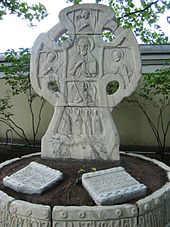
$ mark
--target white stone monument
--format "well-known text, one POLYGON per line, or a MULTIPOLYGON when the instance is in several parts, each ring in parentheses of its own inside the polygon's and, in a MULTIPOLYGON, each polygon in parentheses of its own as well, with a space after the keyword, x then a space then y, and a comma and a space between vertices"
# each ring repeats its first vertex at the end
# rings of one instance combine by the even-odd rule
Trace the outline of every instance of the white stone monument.
POLYGON ((137 85, 140 77, 141 66, 138 45, 133 33, 129 30, 125 30, 117 25, 114 19, 113 11, 107 6, 96 4, 82 4, 66 8, 61 11, 59 15, 60 22, 46 33, 40 34, 36 40, 32 50, 31 67, 31 79, 32 85, 36 92, 54 106, 54 114, 50 124, 46 133, 42 139, 42 147, 41 156, 44 158, 50 158, 54 159, 61 158, 89 159, 112 160, 119 161, 119 137, 112 115, 112 108, 116 106, 124 97, 128 96, 133 92, 137 85), (106 91, 107 87, 110 82, 117 82, 119 86, 117 90, 109 96, 106 91), (104 41, 102 37, 102 32, 106 30, 110 30, 113 36, 113 41, 109 42, 104 41))

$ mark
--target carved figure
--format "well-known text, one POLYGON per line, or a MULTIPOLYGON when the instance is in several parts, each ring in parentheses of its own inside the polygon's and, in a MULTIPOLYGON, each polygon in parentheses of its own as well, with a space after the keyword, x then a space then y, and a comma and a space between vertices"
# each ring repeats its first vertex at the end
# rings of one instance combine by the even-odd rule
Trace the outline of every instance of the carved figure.
POLYGON ((85 110, 84 108, 83 117, 82 132, 82 134, 91 135, 92 133, 92 126, 91 117, 91 113, 90 109, 86 108, 85 110))
POLYGON ((77 135, 81 135, 82 133, 82 120, 80 108, 75 108, 74 112, 73 123, 73 134, 77 135))
POLYGON ((59 86, 60 88, 59 82, 59 78, 61 74, 61 70, 60 68, 62 64, 59 62, 58 58, 58 54, 53 51, 50 51, 46 53, 46 57, 44 62, 42 64, 41 69, 40 76, 43 76, 44 78, 42 82, 42 85, 43 89, 48 89, 52 92, 56 92, 59 91, 59 86))
POLYGON ((132 69, 131 69, 130 65, 126 64, 124 60, 123 61, 124 54, 122 50, 116 49, 118 50, 113 50, 112 55, 113 64, 112 65, 112 71, 114 74, 118 74, 121 75, 122 78, 124 82, 124 88, 125 88, 129 85, 131 77, 132 77, 133 73, 132 69))
POLYGON ((64 109, 63 115, 59 126, 58 132, 62 134, 72 134, 72 128, 71 115, 70 117, 71 113, 71 108, 67 107, 64 109))
POLYGON ((92 123, 93 129, 93 134, 97 135, 102 133, 102 124, 101 119, 99 115, 99 110, 97 109, 93 109, 92 123))
POLYGON ((79 78, 92 78, 96 76, 97 69, 96 68, 96 61, 95 57, 91 54, 90 49, 91 44, 90 43, 89 39, 85 37, 82 37, 78 40, 77 45, 77 51, 74 56, 72 56, 69 62, 68 71, 68 77, 79 78))
POLYGON ((45 62, 42 64, 41 73, 41 75, 48 75, 50 79, 50 80, 54 80, 54 77, 57 81, 59 79, 60 71, 59 71, 62 64, 58 61, 58 57, 57 53, 51 51, 47 53, 46 56, 45 62))
POLYGON ((85 81, 81 81, 79 82, 74 82, 72 87, 72 91, 73 103, 81 103, 83 105, 90 104, 94 104, 96 100, 96 90, 95 86, 90 83, 90 82, 85 81))
POLYGON ((90 32, 94 31, 92 29, 90 17, 90 11, 88 10, 81 10, 80 16, 79 14, 77 17, 77 21, 76 28, 77 32, 90 32))

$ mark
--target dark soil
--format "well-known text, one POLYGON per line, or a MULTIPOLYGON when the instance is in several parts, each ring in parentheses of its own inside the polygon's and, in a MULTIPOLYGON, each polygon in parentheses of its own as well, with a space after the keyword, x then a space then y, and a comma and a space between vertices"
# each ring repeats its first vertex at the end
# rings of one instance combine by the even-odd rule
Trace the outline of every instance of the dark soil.
POLYGON ((4 161, 18 157, 21 157, 25 155, 33 153, 40 152, 40 147, 33 148, 26 146, 8 146, 0 145, 0 163, 4 162, 4 161))
MULTIPOLYGON (((117 165, 110 161, 89 161, 67 160, 45 160, 40 158, 40 156, 34 156, 34 157, 20 160, 2 168, 0 178, 0 190, 4 191, 9 195, 18 199, 40 204, 49 205, 52 207, 56 205, 70 206, 73 205, 80 206, 84 205, 93 206, 95 205, 93 201, 81 184, 81 182, 77 182, 78 180, 78 171, 82 168, 87 171, 91 171, 91 168, 95 168, 98 170, 111 168, 117 165), (62 181, 56 186, 41 195, 28 195, 16 192, 11 189, 4 187, 2 181, 4 177, 13 173, 29 164, 31 161, 35 161, 39 163, 44 164, 52 168, 60 170, 64 175, 64 180, 62 181)), ((120 166, 124 167, 127 172, 129 173, 139 181, 147 186, 147 196, 160 188, 166 183, 167 179, 166 173, 156 165, 153 164, 147 161, 125 155, 121 155, 120 166)), ((129 201, 129 203, 135 203, 139 199, 129 201)))

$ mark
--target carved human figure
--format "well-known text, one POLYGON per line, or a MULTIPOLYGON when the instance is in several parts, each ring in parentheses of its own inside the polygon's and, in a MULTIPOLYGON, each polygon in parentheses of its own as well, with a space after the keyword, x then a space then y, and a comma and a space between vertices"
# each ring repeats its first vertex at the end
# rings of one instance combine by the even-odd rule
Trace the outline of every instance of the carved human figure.
POLYGON ((80 135, 82 132, 82 120, 80 108, 75 108, 74 112, 73 121, 73 134, 80 135))
POLYGON ((72 87, 72 91, 73 103, 81 103, 85 105, 86 104, 94 104, 96 99, 96 89, 94 85, 89 82, 85 81, 81 81, 77 82, 74 82, 72 87))
POLYGON ((79 14, 76 19, 77 20, 76 29, 77 32, 91 32, 93 30, 91 25, 90 16, 90 11, 88 10, 81 10, 80 16, 79 14))
POLYGON ((92 133, 92 127, 91 116, 91 112, 89 108, 85 108, 83 114, 83 118, 82 116, 83 120, 82 129, 82 134, 91 135, 92 133))
POLYGON ((54 76, 56 80, 58 80, 60 73, 61 62, 59 62, 57 53, 56 53, 52 51, 51 51, 46 54, 46 59, 42 65, 41 72, 41 74, 45 76, 46 75, 48 75, 50 79, 53 79, 54 76))
POLYGON ((72 134, 72 129, 71 114, 72 112, 70 107, 66 107, 64 110, 61 121, 59 127, 58 132, 62 134, 72 134))
POLYGON ((61 74, 60 72, 61 64, 62 66, 61 62, 59 62, 57 53, 56 53, 53 51, 49 51, 46 55, 46 59, 42 65, 41 70, 41 75, 45 76, 44 77, 42 84, 43 83, 42 87, 45 89, 49 89, 51 92, 55 92, 59 91, 59 78, 61 74))
POLYGON ((85 37, 82 37, 78 40, 77 45, 77 50, 75 55, 71 56, 68 67, 68 75, 69 77, 78 78, 92 78, 96 76, 96 71, 97 73, 96 66, 96 61, 95 57, 91 54, 90 49, 90 43, 89 39, 85 37))
POLYGON ((112 58, 113 62, 112 67, 112 73, 117 74, 118 74, 122 77, 124 84, 124 88, 125 88, 129 85, 131 77, 133 74, 133 72, 130 66, 131 65, 129 65, 123 60, 124 54, 122 50, 116 49, 118 50, 113 50, 112 53, 112 58))
POLYGON ((102 124, 101 119, 99 114, 99 110, 97 109, 93 109, 92 122, 93 134, 96 135, 103 133, 102 132, 102 124))
POLYGON ((85 104, 89 104, 92 103, 93 97, 94 96, 93 92, 91 88, 91 84, 88 82, 81 82, 83 83, 79 83, 80 91, 82 91, 83 97, 84 100, 83 100, 85 104))

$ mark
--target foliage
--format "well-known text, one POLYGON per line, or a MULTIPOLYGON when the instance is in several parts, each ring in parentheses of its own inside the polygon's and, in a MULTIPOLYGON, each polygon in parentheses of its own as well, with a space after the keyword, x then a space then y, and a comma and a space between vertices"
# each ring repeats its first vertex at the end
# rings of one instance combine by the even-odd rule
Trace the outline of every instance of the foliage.
POLYGON ((89 172, 96 172, 97 171, 95 167, 91 167, 90 169, 84 168, 86 167, 82 167, 78 170, 77 175, 78 175, 76 179, 76 184, 79 183, 83 182, 82 181, 82 175, 89 172))
POLYGON ((80 2, 83 0, 67 0, 67 4, 69 2, 76 4, 82 3, 80 2))
POLYGON ((30 143, 23 129, 19 125, 15 123, 13 119, 13 115, 11 111, 12 105, 10 105, 10 100, 11 96, 19 95, 20 94, 24 94, 27 99, 27 101, 29 108, 31 116, 31 121, 33 140, 33 144, 35 144, 36 138, 39 128, 41 120, 41 116, 43 107, 44 107, 45 101, 42 97, 40 100, 40 106, 39 110, 36 110, 38 114, 38 119, 36 123, 35 117, 35 109, 34 111, 33 106, 36 100, 39 98, 32 88, 31 85, 29 74, 30 62, 30 49, 26 48, 26 49, 21 48, 19 53, 13 50, 7 50, 5 54, 5 60, 11 65, 7 65, 1 64, 0 66, 0 70, 4 72, 5 73, 4 80, 5 78, 5 82, 10 88, 11 89, 7 92, 8 96, 0 100, 0 121, 4 123, 10 127, 16 133, 28 143, 30 143))
POLYGON ((109 82, 106 88, 106 91, 108 95, 112 95, 113 94, 117 91, 119 87, 119 83, 116 81, 112 81, 110 82, 109 82))
POLYGON ((67 203, 70 204, 70 196, 72 191, 76 184, 82 184, 82 175, 85 173, 91 172, 95 172, 96 170, 96 168, 94 167, 90 168, 90 169, 83 166, 84 167, 82 167, 78 170, 76 180, 71 183, 70 184, 70 188, 67 195, 67 203))
POLYGON ((157 142, 158 148, 158 153, 162 159, 166 149, 167 137, 169 132, 170 126, 170 120, 165 117, 166 113, 168 107, 170 107, 170 69, 169 64, 170 66, 170 61, 169 61, 166 66, 163 67, 159 69, 154 73, 152 73, 144 74, 144 80, 141 89, 132 96, 126 100, 130 102, 132 102, 137 105, 144 114, 151 128, 157 142), (146 105, 148 102, 150 107, 151 106, 155 108, 154 115, 156 117, 154 120, 147 110, 146 105), (143 98, 144 102, 141 100, 143 98))
MULTIPOLYGON (((170 1, 168 0, 154 0, 156 1, 148 0, 143 0, 139 1, 133 0, 96 0, 97 3, 101 3, 103 2, 108 4, 112 9, 115 16, 115 19, 119 25, 123 26, 125 28, 129 28, 133 30, 135 34, 135 35, 141 39, 143 43, 150 44, 157 44, 155 43, 163 44, 169 42, 168 37, 166 37, 159 24, 158 25, 158 21, 160 17, 166 10, 170 9, 170 1)), ((70 2, 74 2, 72 3, 77 4, 84 0, 68 0, 70 2)))
POLYGON ((8 11, 11 14, 13 14, 18 15, 16 16, 21 17, 26 20, 30 22, 30 25, 33 25, 33 21, 35 20, 39 21, 41 20, 48 15, 45 7, 41 3, 30 5, 29 5, 25 2, 23 2, 19 0, 1 0, 0 3, 0 19, 3 19, 4 16, 7 15, 8 11))
POLYGON ((9 62, 10 65, 6 65, 2 64, 1 66, 1 70, 5 73, 6 76, 4 78, 6 82, 11 88, 12 95, 16 95, 20 93, 27 93, 30 87, 30 81, 28 77, 29 75, 29 69, 30 53, 30 49, 26 48, 27 49, 20 48, 20 50, 21 51, 17 52, 13 50, 7 50, 5 53, 5 61, 9 62))

